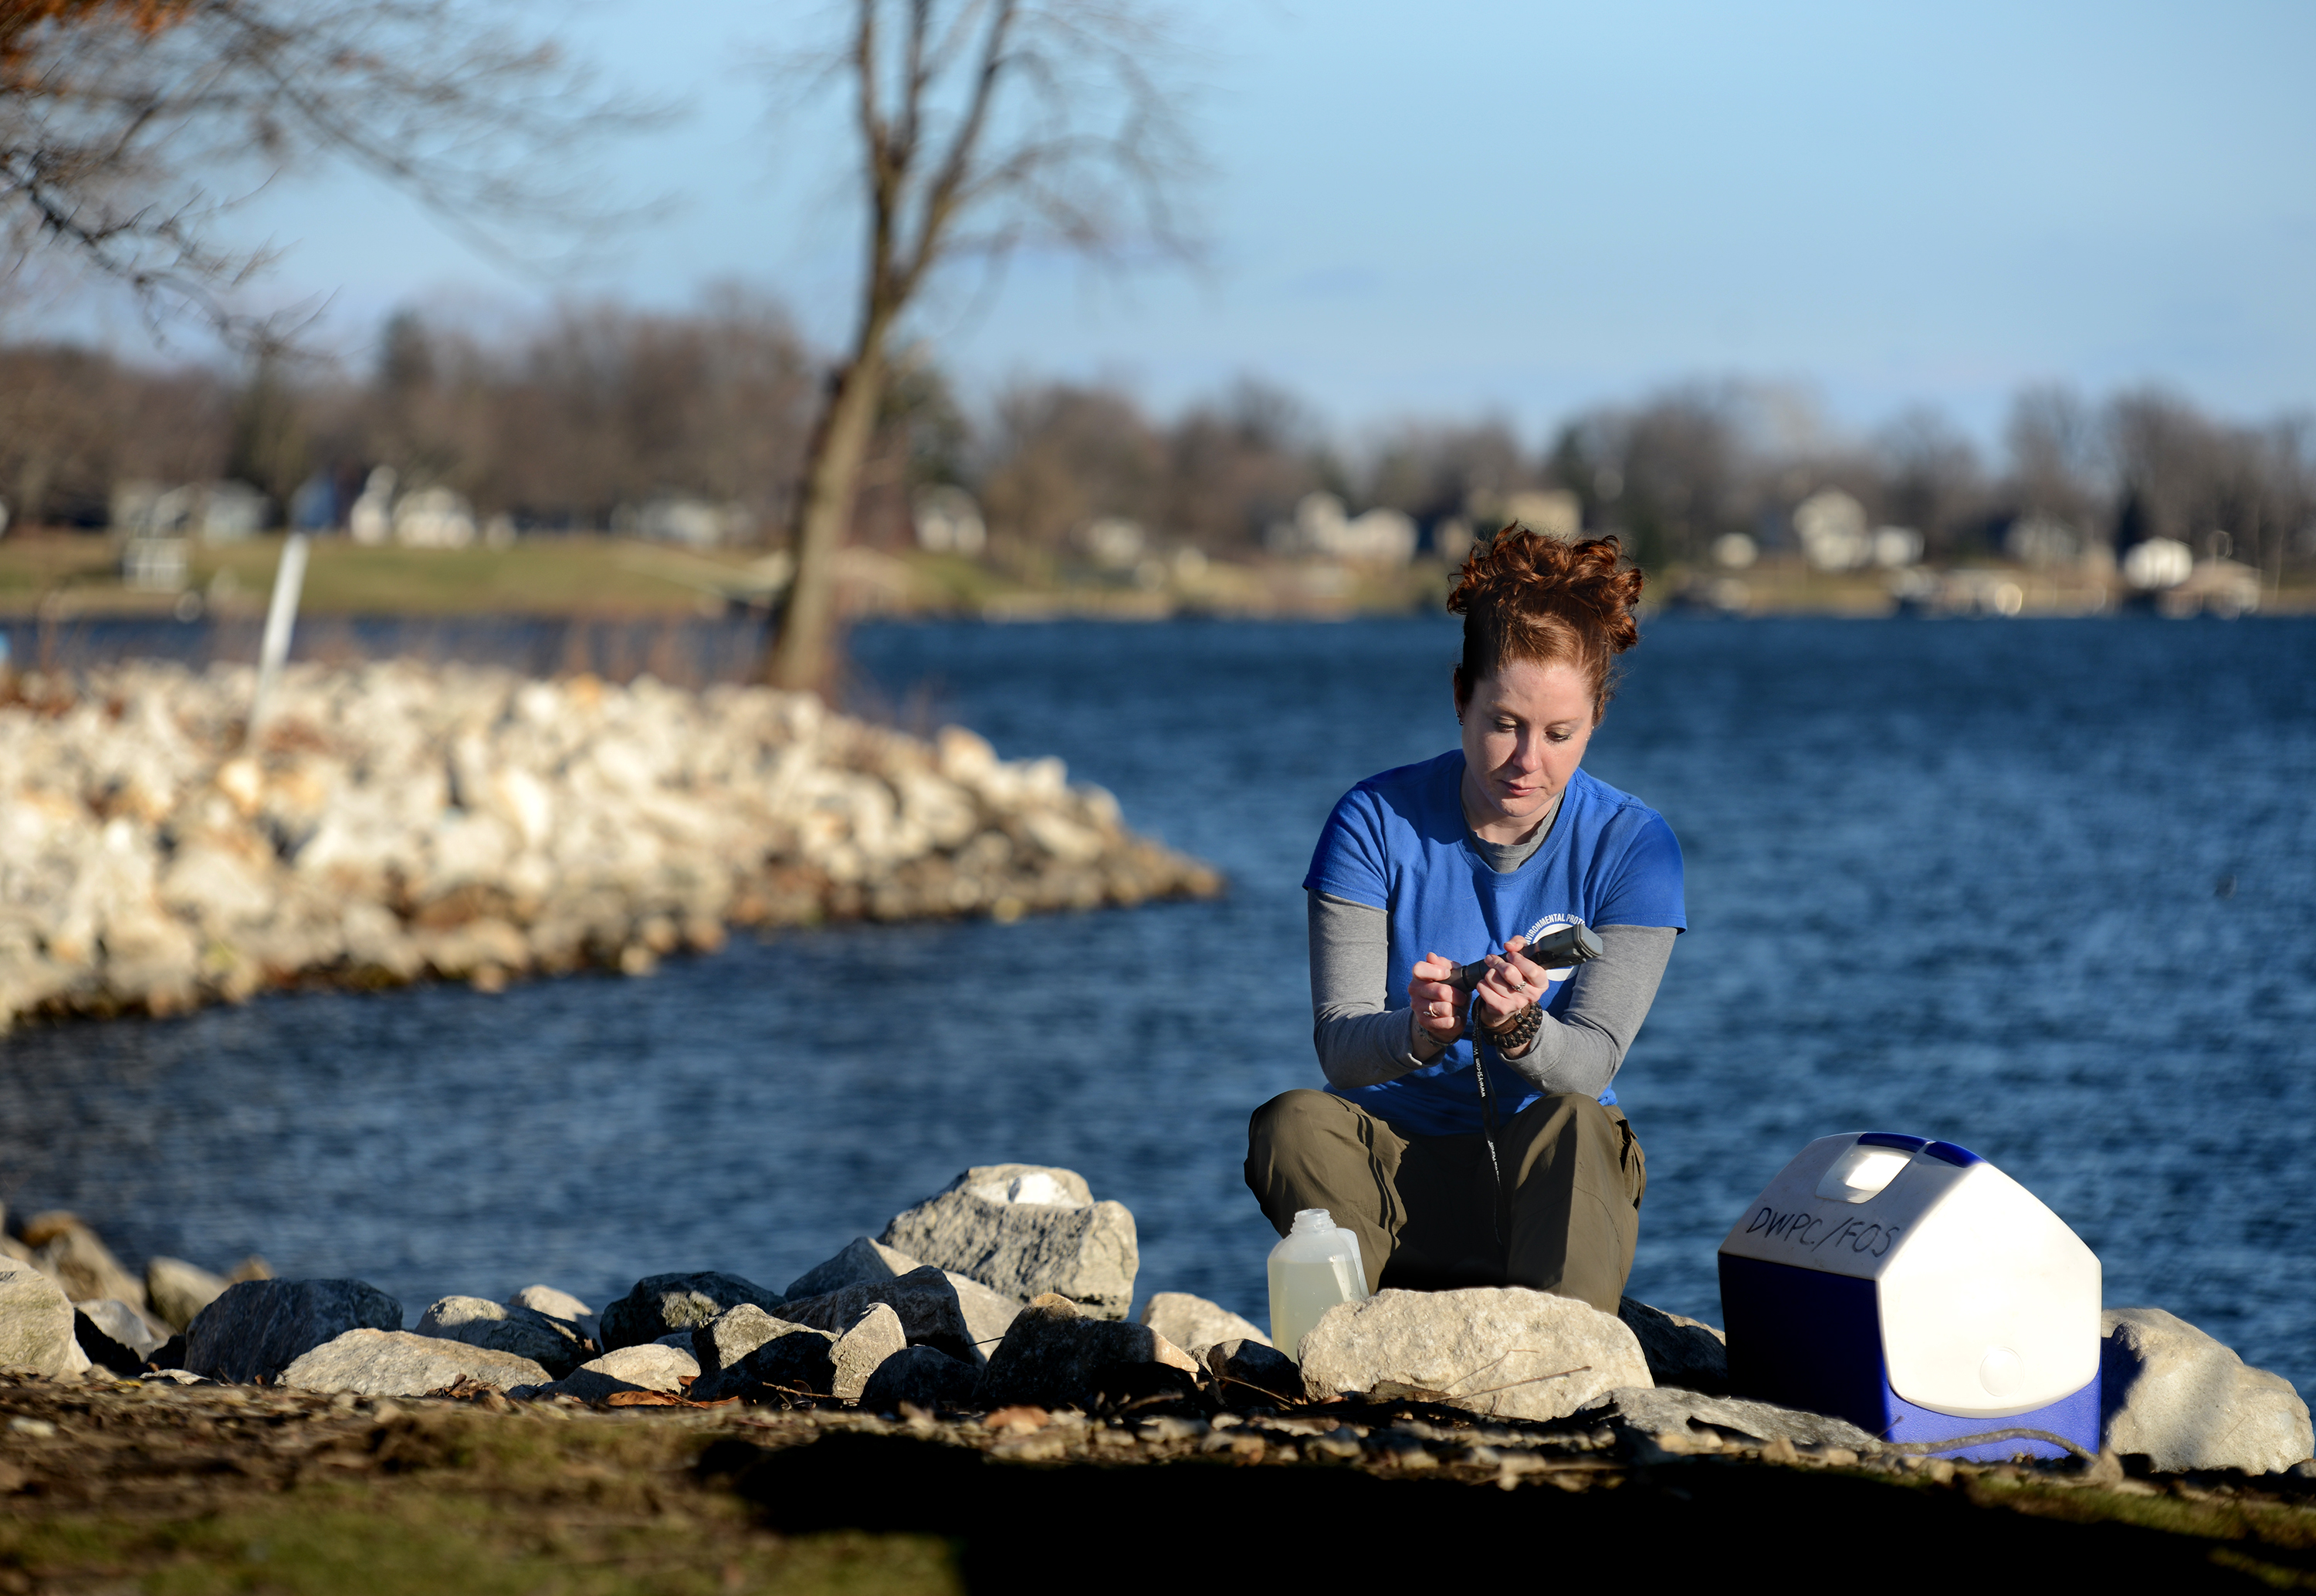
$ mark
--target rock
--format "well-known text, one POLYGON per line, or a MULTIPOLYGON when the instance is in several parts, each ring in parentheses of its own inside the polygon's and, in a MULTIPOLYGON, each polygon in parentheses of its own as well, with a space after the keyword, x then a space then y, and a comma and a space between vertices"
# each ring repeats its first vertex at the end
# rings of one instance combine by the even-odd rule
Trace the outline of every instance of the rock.
POLYGON ((879 1301, 862 1313, 852 1326, 837 1338, 830 1350, 833 1367, 830 1395, 851 1401, 859 1398, 873 1374, 887 1359, 908 1345, 899 1316, 890 1305, 879 1301))
POLYGON ((715 1373, 703 1375, 690 1390, 692 1400, 705 1402, 738 1398, 753 1402, 788 1402, 805 1395, 832 1395, 835 1376, 833 1351, 838 1337, 829 1332, 809 1327, 784 1326, 782 1333, 755 1348, 737 1361, 715 1373))
POLYGON ((0 1263, 0 1368, 24 1368, 49 1377, 80 1374, 92 1365, 77 1340, 76 1309, 56 1281, 29 1264, 11 1259, 0 1263))
POLYGON ((1781 1439, 1795 1446, 1840 1446, 1865 1454, 1880 1450, 1875 1438, 1848 1421, 1763 1403, 1661 1388, 1613 1389, 1600 1400, 1577 1411, 1580 1421, 1614 1424, 1654 1438, 1670 1432, 1677 1435, 1708 1427, 1731 1438, 1765 1443, 1781 1439))
POLYGON ((2312 1455, 2311 1411, 2290 1382, 2275 1373, 2246 1365, 2236 1352, 2193 1326, 2158 1308, 2133 1308, 2104 1311, 2101 1367, 2103 1446, 2120 1454, 2144 1453, 2154 1469, 2165 1472, 2235 1468, 2252 1474, 2280 1473, 2312 1455))
POLYGON ((1219 892, 1213 870, 1125 831, 1114 798, 1069 782, 1059 760, 1000 761, 979 739, 951 728, 937 743, 829 714, 807 695, 726 686, 690 694, 646 678, 630 685, 528 681, 503 670, 403 661, 290 666, 276 687, 281 727, 327 728, 326 736, 243 749, 238 728, 250 691, 246 667, 219 666, 199 677, 174 665, 131 660, 0 702, 0 811, 9 818, 11 955, 0 963, 0 1032, 19 1014, 163 1012, 301 981, 406 982, 432 967, 492 990, 527 967, 557 973, 592 962, 641 971, 682 946, 714 947, 724 924, 1050 910, 1219 892))
POLYGON ((1547 1421, 1573 1413, 1612 1389, 1652 1384, 1639 1342, 1621 1320, 1574 1299, 1513 1286, 1425 1292, 1387 1289, 1360 1302, 1331 1307, 1304 1339, 1300 1359, 1306 1391, 1323 1401, 1340 1393, 1364 1394, 1386 1382, 1442 1393, 1448 1401, 1484 1415, 1547 1421))
POLYGON ((807 1299, 827 1295, 852 1285, 895 1279, 922 1266, 921 1261, 864 1236, 857 1237, 833 1256, 803 1273, 787 1287, 784 1295, 789 1300, 807 1299))
POLYGON ((85 1311, 95 1304, 74 1306, 75 1335, 78 1346, 93 1365, 123 1377, 132 1377, 143 1370, 145 1356, 126 1343, 116 1339, 85 1311))
POLYGON ((637 1281, 626 1296, 609 1305, 601 1314, 599 1343, 608 1351, 648 1343, 673 1331, 691 1329, 709 1322, 727 1308, 746 1301, 770 1312, 781 1308, 783 1298, 741 1277, 715 1271, 655 1275, 637 1281))
POLYGON ((524 1288, 507 1299, 507 1306, 524 1308, 571 1324, 585 1340, 600 1342, 596 1311, 571 1294, 546 1285, 531 1285, 524 1288))
POLYGON ((1266 1341, 1232 1337, 1205 1347, 1201 1360, 1218 1383, 1217 1394, 1224 1402, 1234 1405, 1261 1401, 1265 1396, 1298 1402, 1305 1394, 1303 1377, 1297 1364, 1266 1341))
POLYGON ((985 1361, 966 1321, 956 1288, 941 1270, 924 1265, 895 1280, 858 1283, 817 1299, 785 1303, 779 1316, 791 1322, 838 1334, 848 1329, 873 1305, 882 1303, 895 1309, 908 1343, 930 1345, 975 1368, 985 1361))
POLYGON ((942 1192, 894 1218, 881 1238, 883 1244, 939 1268, 964 1274, 1015 1300, 1026 1302, 1045 1292, 1059 1293, 1101 1317, 1123 1318, 1130 1308, 1139 1254, 1132 1215, 1120 1202, 1095 1202, 1082 1176, 1064 1169, 1019 1164, 969 1167, 942 1192))
MULTIPOLYGON (((790 1302, 832 1294, 850 1286, 896 1279, 927 1266, 920 1260, 866 1237, 860 1237, 838 1254, 792 1281, 785 1294, 790 1302)), ((1006 1333, 1021 1305, 1020 1300, 994 1290, 976 1280, 951 1270, 943 1272, 953 1287, 971 1340, 982 1354, 972 1361, 976 1369, 1006 1333)))
POLYGON ((1154 1294, 1144 1308, 1140 1321, 1196 1357, 1208 1347, 1225 1341, 1248 1342, 1270 1346, 1269 1338, 1250 1322, 1208 1300, 1189 1293, 1165 1292, 1154 1294))
POLYGON ((691 1348, 703 1373, 712 1373, 735 1365, 766 1343, 806 1326, 774 1317, 752 1303, 741 1303, 690 1332, 691 1348))
POLYGON ((507 1306, 522 1308, 575 1323, 583 1318, 593 1317, 596 1312, 574 1295, 543 1284, 535 1284, 522 1289, 507 1299, 507 1306))
POLYGON ((165 1256, 156 1256, 147 1261, 146 1278, 147 1297, 151 1311, 173 1329, 183 1331, 201 1310, 224 1292, 229 1281, 185 1261, 165 1256))
POLYGON ((653 1343, 627 1345, 588 1361, 555 1384, 538 1388, 536 1396, 569 1395, 588 1402, 601 1402, 618 1391, 644 1389, 680 1395, 684 1388, 683 1383, 700 1374, 696 1358, 680 1347, 653 1343))
POLYGON ((147 1358, 163 1346, 166 1338, 156 1331, 147 1317, 131 1305, 116 1299, 102 1299, 76 1304, 76 1310, 93 1323, 91 1326, 116 1343, 135 1353, 140 1361, 147 1358))
POLYGON ((1194 1388, 1200 1369, 1188 1355, 1150 1327, 1088 1317, 1066 1298, 1050 1292, 1027 1305, 982 1373, 974 1400, 991 1409, 1017 1404, 1090 1405, 1106 1396, 1143 1396, 1166 1388, 1185 1392, 1194 1388))
POLYGON ((962 1405, 971 1399, 977 1378, 975 1369, 928 1346, 904 1347, 880 1362, 859 1396, 859 1405, 867 1412, 895 1413, 904 1402, 930 1412, 942 1405, 962 1405))
POLYGON ((1635 1334, 1655 1384, 1696 1392, 1723 1394, 1730 1391, 1725 1334, 1701 1322, 1663 1311, 1627 1298, 1620 1299, 1617 1317, 1635 1334))
POLYGON ((943 1271, 944 1275, 955 1293, 976 1354, 970 1361, 976 1369, 984 1363, 1008 1332, 1023 1307, 1019 1300, 1002 1294, 975 1280, 953 1271, 943 1271))
POLYGON ((366 1396, 424 1396, 469 1379, 503 1391, 545 1382, 548 1371, 535 1361, 505 1352, 432 1334, 357 1327, 299 1355, 281 1372, 281 1385, 323 1392, 346 1391, 366 1396))
POLYGON ((508 1353, 540 1365, 553 1379, 566 1374, 595 1352, 571 1323, 523 1307, 512 1307, 477 1298, 451 1296, 436 1301, 420 1317, 415 1333, 508 1353))
POLYGON ((128 1302, 140 1309, 146 1304, 145 1286, 123 1268, 94 1231, 72 1213, 58 1210, 36 1215, 23 1224, 21 1234, 25 1244, 34 1249, 33 1264, 58 1281, 72 1302, 110 1299, 128 1302))
POLYGON ((301 1355, 355 1328, 400 1332, 404 1315, 398 1302, 365 1282, 352 1280, 263 1281, 236 1282, 199 1313, 186 1330, 186 1368, 194 1373, 235 1383, 275 1379, 301 1355))

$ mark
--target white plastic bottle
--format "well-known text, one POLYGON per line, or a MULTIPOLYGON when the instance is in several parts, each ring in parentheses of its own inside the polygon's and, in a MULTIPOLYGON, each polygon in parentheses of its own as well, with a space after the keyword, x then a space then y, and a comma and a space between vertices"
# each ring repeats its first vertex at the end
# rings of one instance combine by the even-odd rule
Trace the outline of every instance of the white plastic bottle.
POLYGON ((1299 1361, 1300 1343, 1327 1309, 1341 1302, 1358 1302, 1368 1297, 1358 1239, 1351 1231, 1336 1226, 1326 1209, 1299 1210, 1288 1234, 1270 1251, 1268 1262, 1271 1339, 1277 1349, 1299 1361))

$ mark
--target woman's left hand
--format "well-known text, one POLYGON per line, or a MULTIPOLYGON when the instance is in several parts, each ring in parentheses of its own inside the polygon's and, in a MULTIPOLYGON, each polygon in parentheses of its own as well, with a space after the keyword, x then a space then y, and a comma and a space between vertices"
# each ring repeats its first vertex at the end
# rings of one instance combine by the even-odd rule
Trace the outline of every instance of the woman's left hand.
POLYGON ((1516 936, 1508 941, 1504 953, 1488 955, 1484 962, 1487 971, 1475 989, 1482 1009, 1481 1019, 1484 1029, 1497 1029, 1531 1003, 1541 1002, 1550 990, 1549 977, 1544 967, 1527 959, 1521 953, 1527 939, 1516 936))

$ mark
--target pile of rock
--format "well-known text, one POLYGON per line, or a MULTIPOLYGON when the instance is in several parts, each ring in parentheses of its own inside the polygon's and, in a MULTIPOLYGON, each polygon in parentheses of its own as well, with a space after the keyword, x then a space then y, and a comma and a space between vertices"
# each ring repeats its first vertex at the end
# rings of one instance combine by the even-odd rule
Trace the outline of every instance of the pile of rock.
MULTIPOLYGON (((156 1259, 141 1298, 69 1300, 61 1272, 69 1255, 78 1290, 136 1285, 85 1228, 0 1264, 0 1365, 67 1378, 94 1362, 174 1381, 259 1382, 371 1398, 443 1395, 634 1407, 844 1405, 883 1414, 984 1413, 993 1430, 1057 1409, 1141 1413, 1173 1401, 1202 1411, 1407 1407, 1517 1427, 1563 1423, 1631 1433, 1666 1455, 1729 1449, 1859 1460, 1895 1453, 1844 1420, 1775 1406, 1731 1392, 1720 1332, 1630 1300, 1614 1316, 1576 1300, 1515 1287, 1426 1292, 1390 1290, 1328 1310, 1290 1359, 1246 1320, 1189 1293, 1158 1292, 1129 1324, 1138 1260, 1133 1216, 1066 1169, 1007 1164, 976 1167, 776 1291, 734 1274, 709 1271, 649 1275, 598 1314, 568 1294, 535 1285, 503 1303, 473 1297, 442 1298, 405 1332, 402 1305, 363 1281, 191 1279, 188 1266, 156 1259), (162 1344, 154 1320, 183 1334, 162 1344)), ((2107 1447, 2163 1471, 2281 1472, 2304 1464, 2312 1451, 2309 1410, 2290 1385, 2160 1309, 2108 1312, 2103 1364, 2107 1447)))
POLYGON ((829 713, 811 696, 721 686, 696 695, 652 681, 528 680, 501 670, 394 662, 290 669, 253 744, 242 733, 254 681, 250 669, 124 663, 74 683, 28 676, 0 690, 0 1028, 24 1014, 163 1013, 295 981, 387 985, 433 975, 495 989, 514 975, 601 965, 646 974, 664 953, 718 945, 726 927, 857 917, 1012 916, 1218 892, 1212 869, 1126 831, 1110 794, 1068 780, 1059 760, 1000 761, 982 738, 951 727, 928 741, 829 713))

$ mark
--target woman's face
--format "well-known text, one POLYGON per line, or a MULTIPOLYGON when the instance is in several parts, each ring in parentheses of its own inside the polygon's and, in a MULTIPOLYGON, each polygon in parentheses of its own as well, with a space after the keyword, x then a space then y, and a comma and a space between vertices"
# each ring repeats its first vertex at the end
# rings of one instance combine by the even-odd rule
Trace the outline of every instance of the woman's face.
POLYGON ((1460 709, 1463 749, 1466 758, 1466 795, 1487 824, 1524 826, 1541 813, 1566 785, 1584 756, 1594 724, 1593 694, 1584 678, 1570 666, 1516 661, 1479 680, 1460 709))

